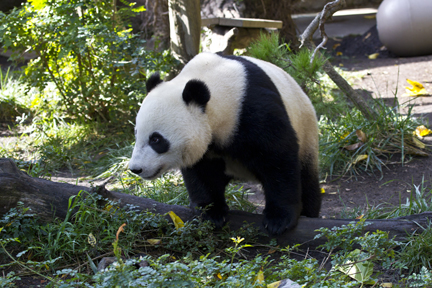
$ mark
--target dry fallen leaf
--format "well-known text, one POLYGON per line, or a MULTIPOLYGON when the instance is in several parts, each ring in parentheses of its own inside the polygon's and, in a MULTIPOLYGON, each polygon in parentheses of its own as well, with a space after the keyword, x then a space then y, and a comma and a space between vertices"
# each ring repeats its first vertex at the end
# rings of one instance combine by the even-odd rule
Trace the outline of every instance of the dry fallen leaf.
POLYGON ((426 147, 426 145, 415 137, 412 137, 412 139, 416 147, 417 146, 418 148, 425 149, 426 147))
POLYGON ((351 163, 355 165, 356 164, 359 162, 363 161, 367 159, 368 159, 368 155, 358 155, 354 161, 351 163))
POLYGON ((95 237, 91 232, 88 236, 88 242, 91 246, 95 247, 95 246, 97 243, 97 241, 95 237))
POLYGON ((157 245, 161 243, 161 239, 147 239, 147 243, 148 242, 152 245, 157 245))
POLYGON ((283 281, 276 281, 278 282, 274 282, 272 283, 267 285, 267 288, 278 288, 282 282, 283 281))
POLYGON ((118 228, 118 230, 116 234, 116 239, 118 242, 119 238, 119 234, 122 232, 124 232, 124 227, 128 224, 124 223, 118 228))
POLYGON ((350 132, 345 132, 341 137, 341 139, 345 139, 348 135, 349 137, 350 132))
POLYGON ((369 55, 368 54, 368 58, 372 60, 376 59, 379 55, 379 53, 374 53, 369 55))
POLYGON ((410 85, 414 86, 412 87, 405 86, 406 90, 406 94, 403 95, 412 96, 424 96, 429 95, 429 93, 420 82, 409 80, 411 79, 407 79, 407 81, 410 85))
POLYGON ((173 211, 169 211, 168 213, 172 220, 174 224, 176 229, 178 230, 180 228, 184 227, 184 223, 181 218, 176 215, 173 211))
POLYGON ((424 126, 425 125, 422 125, 417 127, 413 134, 421 138, 422 137, 426 136, 432 133, 432 131, 424 126))
POLYGON ((351 151, 355 150, 362 146, 365 143, 359 142, 351 145, 344 146, 343 149, 345 149, 351 151))
POLYGON ((367 138, 366 134, 362 131, 360 130, 356 130, 356 134, 359 140, 364 143, 367 142, 367 138))
POLYGON ((258 273, 257 278, 256 276, 255 282, 260 283, 258 284, 263 284, 264 282, 264 275, 262 270, 261 269, 258 273))

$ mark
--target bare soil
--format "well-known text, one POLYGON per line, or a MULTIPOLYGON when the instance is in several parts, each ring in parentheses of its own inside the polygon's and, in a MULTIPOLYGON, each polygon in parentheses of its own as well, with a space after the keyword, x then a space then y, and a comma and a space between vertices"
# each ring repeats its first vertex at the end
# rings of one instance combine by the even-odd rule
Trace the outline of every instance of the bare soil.
MULTIPOLYGON (((367 90, 375 98, 382 97, 387 104, 395 103, 395 95, 400 103, 405 103, 401 108, 403 113, 407 112, 409 105, 413 105, 412 117, 422 117, 426 124, 431 123, 432 117, 432 96, 414 97, 403 96, 406 91, 405 86, 410 86, 405 79, 415 80, 422 83, 428 91, 432 94, 432 55, 406 58, 397 57, 380 44, 375 26, 363 35, 359 36, 349 36, 342 39, 332 39, 327 47, 332 48, 332 43, 335 48, 332 53, 334 57, 332 63, 346 71, 353 72, 364 72, 364 77, 355 81, 354 88, 367 90), (369 54, 380 53, 377 59, 368 59, 369 54)), ((397 164, 389 164, 383 174, 378 173, 369 175, 363 174, 356 177, 329 178, 322 185, 325 191, 321 213, 322 217, 340 217, 340 212, 346 209, 356 209, 363 208, 369 205, 380 205, 405 203, 415 185, 420 185, 423 180, 428 190, 432 189, 431 179, 432 173, 432 157, 415 157, 405 165, 397 164)), ((432 144, 432 137, 428 136, 424 139, 427 144, 432 144)), ((391 162, 400 162, 399 154, 391 159, 391 162)))

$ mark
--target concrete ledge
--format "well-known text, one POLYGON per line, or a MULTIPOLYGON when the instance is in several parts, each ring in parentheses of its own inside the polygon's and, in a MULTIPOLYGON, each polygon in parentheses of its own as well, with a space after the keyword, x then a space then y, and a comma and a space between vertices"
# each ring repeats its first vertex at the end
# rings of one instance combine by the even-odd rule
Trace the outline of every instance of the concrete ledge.
POLYGON ((282 21, 262 19, 246 18, 228 18, 216 17, 214 18, 202 18, 201 22, 203 26, 208 26, 215 25, 235 27, 252 28, 275 28, 279 29, 282 28, 282 21))

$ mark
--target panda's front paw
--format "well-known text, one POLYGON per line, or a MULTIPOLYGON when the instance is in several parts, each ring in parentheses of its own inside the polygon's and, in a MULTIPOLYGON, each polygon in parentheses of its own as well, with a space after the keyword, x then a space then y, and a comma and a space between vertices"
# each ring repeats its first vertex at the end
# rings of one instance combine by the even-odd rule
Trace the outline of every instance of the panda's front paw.
POLYGON ((214 211, 216 210, 207 210, 203 215, 203 219, 208 220, 209 220, 214 223, 216 229, 220 229, 224 226, 228 219, 228 211, 220 210, 214 211))
POLYGON ((264 216, 263 224, 266 229, 270 235, 278 235, 282 234, 286 230, 290 230, 296 227, 300 213, 297 210, 299 209, 295 206, 288 208, 276 208, 270 209, 266 208, 264 212, 265 218, 264 216))
POLYGON ((229 209, 227 205, 226 204, 220 206, 210 205, 204 208, 205 209, 199 208, 199 206, 194 204, 195 208, 191 205, 194 209, 196 215, 200 215, 204 220, 208 220, 214 223, 216 229, 220 229, 224 226, 228 219, 228 213, 229 209))

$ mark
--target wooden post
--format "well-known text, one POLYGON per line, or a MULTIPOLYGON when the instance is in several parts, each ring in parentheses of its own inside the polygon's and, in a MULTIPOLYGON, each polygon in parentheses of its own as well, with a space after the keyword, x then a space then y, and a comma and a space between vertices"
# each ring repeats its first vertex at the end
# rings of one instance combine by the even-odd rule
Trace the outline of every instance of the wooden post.
POLYGON ((170 33, 170 47, 175 58, 176 58, 184 65, 196 55, 199 51, 201 26, 200 3, 200 0, 168 0, 169 11, 170 33))

